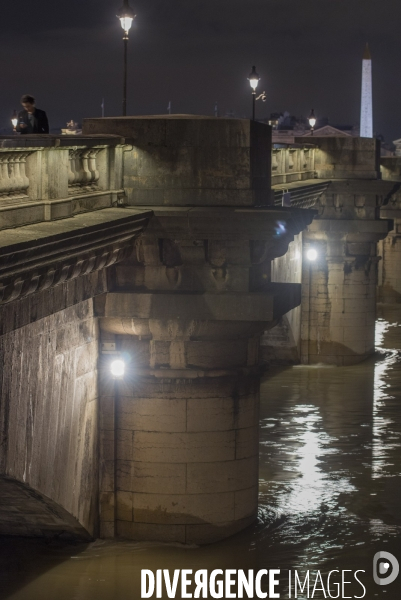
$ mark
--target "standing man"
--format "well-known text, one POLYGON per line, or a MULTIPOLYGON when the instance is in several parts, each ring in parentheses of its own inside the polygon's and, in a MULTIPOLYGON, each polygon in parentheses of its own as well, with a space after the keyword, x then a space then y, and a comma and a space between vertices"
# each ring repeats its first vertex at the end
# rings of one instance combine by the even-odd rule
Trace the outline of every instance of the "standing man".
POLYGON ((21 103, 24 109, 25 110, 20 111, 18 117, 18 123, 16 130, 22 134, 49 134, 49 126, 47 116, 45 112, 35 107, 35 99, 29 95, 23 95, 21 99, 21 103))

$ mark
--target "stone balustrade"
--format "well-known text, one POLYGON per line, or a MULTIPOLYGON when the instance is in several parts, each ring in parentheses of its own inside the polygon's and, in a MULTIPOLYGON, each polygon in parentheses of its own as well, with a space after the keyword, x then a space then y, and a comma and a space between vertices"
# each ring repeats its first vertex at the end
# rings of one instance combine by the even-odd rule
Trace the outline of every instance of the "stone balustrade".
POLYGON ((14 151, 12 152, 0 150, 0 199, 24 198, 28 197, 29 179, 26 172, 26 166, 27 158, 31 152, 27 151, 14 151))
POLYGON ((122 161, 124 141, 120 136, 75 136, 73 139, 67 136, 42 135, 0 136, 0 229, 70 217, 79 213, 111 207, 121 203, 124 196, 122 177, 122 161))
POLYGON ((84 191, 95 191, 99 190, 99 183, 100 175, 98 161, 98 156, 102 149, 98 148, 84 149, 80 148, 76 149, 69 149, 68 194, 78 194, 84 191))

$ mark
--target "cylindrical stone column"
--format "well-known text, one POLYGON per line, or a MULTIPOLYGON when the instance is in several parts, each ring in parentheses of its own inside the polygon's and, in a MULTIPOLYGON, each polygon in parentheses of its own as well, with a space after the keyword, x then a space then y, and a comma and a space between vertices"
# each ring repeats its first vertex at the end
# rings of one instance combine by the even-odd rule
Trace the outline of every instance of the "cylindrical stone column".
MULTIPOLYGON (((113 514, 113 495, 103 489, 102 521, 115 517, 115 535, 130 539, 203 544, 219 540, 237 532, 254 521, 257 514, 258 492, 258 438, 259 384, 258 353, 260 325, 251 323, 213 322, 181 322, 150 320, 141 322, 121 319, 119 324, 102 319, 102 330, 126 331, 117 335, 116 341, 122 355, 130 358, 125 379, 120 382, 116 410, 117 452, 116 457, 117 507, 113 514)), ((102 410, 111 413, 110 382, 102 386, 102 410)), ((114 462, 104 456, 103 464, 114 462)), ((106 367, 102 378, 108 380, 106 367)), ((106 436, 111 451, 110 434, 106 436)), ((107 534, 107 524, 102 528, 107 534)))
POLYGON ((338 365, 348 365, 358 363, 374 353, 375 343, 376 296, 377 276, 377 242, 380 238, 379 227, 387 227, 387 222, 378 222, 378 232, 363 232, 364 223, 353 222, 353 231, 347 231, 350 227, 348 222, 338 221, 336 225, 339 233, 330 233, 330 226, 327 221, 316 221, 304 237, 302 286, 301 349, 301 361, 305 364, 322 363, 338 365), (317 251, 317 259, 313 261, 307 259, 307 251, 312 248, 317 251), (358 227, 362 230, 359 234, 358 227))

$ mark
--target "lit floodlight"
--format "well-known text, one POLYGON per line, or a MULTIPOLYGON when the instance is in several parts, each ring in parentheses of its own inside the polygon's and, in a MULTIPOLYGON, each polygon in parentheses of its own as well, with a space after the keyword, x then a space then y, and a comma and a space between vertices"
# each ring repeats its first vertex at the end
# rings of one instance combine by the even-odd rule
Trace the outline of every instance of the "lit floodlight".
POLYGON ((124 361, 120 359, 115 359, 117 360, 112 361, 110 365, 110 369, 111 373, 114 378, 121 378, 124 376, 125 372, 125 363, 124 361))
POLYGON ((317 249, 312 248, 308 250, 306 254, 308 260, 313 261, 317 260, 318 254, 316 250, 317 249))

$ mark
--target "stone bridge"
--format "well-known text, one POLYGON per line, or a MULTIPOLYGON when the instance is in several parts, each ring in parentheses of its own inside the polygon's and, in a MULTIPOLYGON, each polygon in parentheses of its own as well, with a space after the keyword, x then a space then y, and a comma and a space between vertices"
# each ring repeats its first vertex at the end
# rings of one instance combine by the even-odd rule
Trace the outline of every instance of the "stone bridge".
POLYGON ((397 264, 400 172, 397 161, 385 163, 381 176, 376 140, 323 138, 272 151, 270 127, 250 121, 174 115, 170 117, 86 119, 82 136, 17 136, 0 138, 0 347, 1 363, 0 444, 0 534, 46 536, 109 537, 205 544, 233 534, 255 521, 258 497, 258 427, 259 383, 265 361, 282 360, 346 364, 362 360, 374 351, 376 284, 383 300, 398 301, 401 287, 397 264), (109 363, 117 356, 126 362, 124 378, 112 379, 109 363), (318 255, 314 262, 304 258, 311 247, 318 255))

